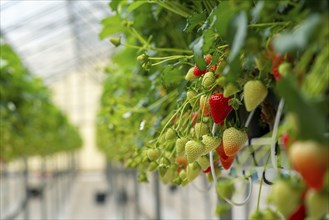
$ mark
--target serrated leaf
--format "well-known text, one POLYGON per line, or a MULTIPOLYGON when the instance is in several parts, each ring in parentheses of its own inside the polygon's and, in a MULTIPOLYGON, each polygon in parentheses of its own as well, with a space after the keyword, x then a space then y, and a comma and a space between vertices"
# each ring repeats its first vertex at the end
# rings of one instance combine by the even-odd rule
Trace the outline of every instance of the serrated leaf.
POLYGON ((206 13, 205 11, 201 13, 193 14, 193 15, 188 17, 187 19, 187 23, 185 29, 184 27, 184 31, 189 32, 190 32, 198 25, 203 23, 206 19, 206 13))
POLYGON ((120 3, 121 5, 122 1, 110 1, 109 6, 113 11, 117 11, 117 10, 119 6, 120 3))
POLYGON ((127 10, 129 13, 133 11, 144 4, 150 2, 147 0, 138 0, 140 1, 135 1, 129 5, 128 9, 127 10))
POLYGON ((99 34, 99 37, 101 40, 113 34, 115 34, 121 32, 122 32, 122 30, 121 19, 119 15, 114 15, 116 16, 111 16, 104 19, 102 21, 103 28, 99 34))
POLYGON ((316 14, 307 18, 307 20, 302 23, 299 28, 294 31, 290 33, 288 32, 280 34, 281 35, 276 38, 275 37, 273 44, 274 44, 274 48, 278 53, 283 54, 289 52, 293 52, 295 51, 304 49, 308 44, 309 43, 316 32, 317 29, 321 23, 321 16, 316 14))
POLYGON ((176 67, 172 65, 168 65, 164 67, 164 68, 161 72, 161 76, 163 80, 164 85, 167 86, 174 84, 174 85, 178 83, 182 80, 183 76, 182 72, 181 74, 181 69, 177 68, 174 68, 176 67))
POLYGON ((214 21, 214 26, 222 38, 228 40, 227 38, 228 36, 227 31, 228 33, 228 27, 230 22, 236 11, 236 10, 233 6, 229 1, 222 1, 213 12, 211 16, 214 21))
POLYGON ((231 50, 228 59, 229 62, 233 61, 235 58, 239 53, 244 43, 245 38, 247 34, 247 17, 246 12, 242 11, 234 17, 231 24, 229 28, 229 36, 230 34, 229 42, 231 50))
POLYGON ((193 42, 192 42, 191 46, 194 53, 194 60, 196 64, 200 70, 205 70, 206 68, 206 64, 203 55, 203 50, 202 50, 204 43, 204 37, 202 36, 198 38, 193 42))
POLYGON ((326 142, 324 135, 327 130, 327 124, 326 116, 317 108, 318 104, 313 101, 315 100, 307 99, 302 93, 297 84, 297 79, 293 75, 289 75, 277 82, 277 90, 279 94, 284 99, 287 110, 296 114, 298 123, 298 138, 301 140, 316 140, 322 142, 326 142))
POLYGON ((214 41, 216 38, 215 31, 214 33, 213 29, 208 29, 203 32, 203 36, 204 42, 202 48, 203 53, 206 54, 210 51, 209 50, 213 47, 214 41))
POLYGON ((241 67, 240 61, 239 57, 237 57, 227 65, 223 71, 223 75, 226 75, 226 78, 227 82, 236 82, 237 79, 241 73, 242 72, 241 67))

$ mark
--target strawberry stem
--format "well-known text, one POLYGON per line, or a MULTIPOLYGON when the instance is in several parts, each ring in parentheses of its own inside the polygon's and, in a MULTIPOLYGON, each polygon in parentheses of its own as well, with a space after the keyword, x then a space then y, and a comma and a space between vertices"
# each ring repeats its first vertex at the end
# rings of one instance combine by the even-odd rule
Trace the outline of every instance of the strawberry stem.
MULTIPOLYGON (((260 184, 258 195, 257 202, 256 212, 260 211, 259 210, 260 199, 261 195, 263 181, 263 177, 262 179, 261 177, 260 184)), ((265 161, 263 172, 267 171, 266 170, 267 165, 269 161, 271 154, 271 153, 267 156, 266 163, 265 161)))

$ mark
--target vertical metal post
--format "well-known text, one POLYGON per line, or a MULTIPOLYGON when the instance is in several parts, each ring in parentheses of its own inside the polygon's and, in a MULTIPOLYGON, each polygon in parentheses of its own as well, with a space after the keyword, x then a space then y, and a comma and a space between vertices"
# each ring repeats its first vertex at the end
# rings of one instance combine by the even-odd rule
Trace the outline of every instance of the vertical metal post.
POLYGON ((138 219, 140 211, 139 202, 139 191, 138 187, 137 172, 135 169, 133 173, 134 189, 135 205, 135 219, 138 219))
POLYGON ((160 186, 160 182, 158 176, 158 172, 155 172, 153 176, 154 178, 155 190, 154 188, 155 192, 154 190, 155 195, 156 211, 156 218, 157 220, 161 220, 161 203, 160 186))
POLYGON ((47 183, 47 176, 46 157, 43 157, 41 160, 41 189, 40 202, 41 214, 41 218, 45 220, 47 219, 47 201, 46 197, 47 183))
POLYGON ((27 220, 28 220, 30 216, 29 211, 29 196, 28 192, 29 194, 28 179, 29 175, 28 170, 28 160, 25 156, 23 159, 24 167, 24 173, 23 171, 24 179, 24 184, 25 194, 27 202, 27 203, 24 210, 24 219, 27 220))
MULTIPOLYGON (((205 215, 205 219, 211 219, 211 214, 212 212, 211 207, 211 203, 210 198, 209 191, 208 191, 204 193, 204 207, 205 215)), ((205 174, 202 179, 203 181, 205 191, 208 187, 208 183, 209 184, 205 176, 205 174)))
POLYGON ((56 207, 55 211, 56 212, 55 214, 57 219, 59 217, 60 205, 60 194, 59 196, 60 192, 59 179, 59 159, 57 154, 54 159, 55 161, 55 199, 56 207))

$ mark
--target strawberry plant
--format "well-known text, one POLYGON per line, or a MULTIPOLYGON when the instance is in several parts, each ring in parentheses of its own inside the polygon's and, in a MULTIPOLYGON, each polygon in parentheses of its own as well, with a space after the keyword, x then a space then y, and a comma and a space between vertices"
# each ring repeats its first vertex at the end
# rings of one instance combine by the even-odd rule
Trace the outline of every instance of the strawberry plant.
POLYGON ((56 152, 74 150, 82 146, 81 139, 76 128, 71 125, 66 117, 51 101, 49 92, 40 79, 32 75, 23 65, 19 57, 5 41, 1 39, 0 87, 0 94, 1 98, 0 107, 0 132, 1 136, 0 141, 0 150, 1 148, 0 160, 6 162, 21 157, 26 157, 36 155, 44 156, 56 153, 56 152))
MULTIPOLYGON (((328 169, 328 137, 328 108, 329 74, 327 66, 329 55, 328 37, 329 33, 328 1, 320 0, 317 5, 302 0, 276 1, 185 1, 153 0, 149 1, 112 1, 109 5, 115 13, 103 20, 103 28, 100 34, 101 39, 110 37, 110 42, 120 50, 113 58, 112 65, 107 70, 108 76, 105 82, 98 126, 99 147, 112 159, 117 159, 129 167, 136 167, 143 176, 147 176, 147 170, 159 172, 162 183, 185 186, 204 172, 211 174, 210 181, 225 185, 224 179, 231 184, 240 177, 260 182, 259 195, 256 210, 250 215, 252 219, 259 219, 265 216, 279 216, 293 219, 297 216, 314 216, 314 210, 302 196, 303 191, 329 192, 329 185, 325 183, 324 176, 328 169), (257 169, 265 172, 273 167, 278 177, 274 182, 272 197, 269 201, 280 213, 270 209, 260 210, 259 205, 263 185, 267 182, 262 178, 255 178, 257 169), (282 135, 289 137, 285 148, 278 147, 282 135), (252 140, 264 137, 271 140, 258 145, 252 140), (286 206, 283 201, 290 199, 290 205, 286 206), (285 178, 286 174, 294 178, 285 178), (222 168, 229 171, 222 173, 222 168), (149 152, 157 152, 155 156, 149 152)), ((239 203, 231 201, 231 196, 219 189, 217 194, 230 204, 243 205, 246 201, 239 203)), ((218 213, 225 209, 218 207, 218 213)), ((321 209, 321 218, 324 214, 321 209)))

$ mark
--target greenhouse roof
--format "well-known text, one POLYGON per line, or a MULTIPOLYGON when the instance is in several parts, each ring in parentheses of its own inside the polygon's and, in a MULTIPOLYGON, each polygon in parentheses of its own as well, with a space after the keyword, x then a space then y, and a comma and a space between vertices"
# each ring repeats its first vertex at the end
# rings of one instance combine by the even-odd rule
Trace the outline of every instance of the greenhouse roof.
POLYGON ((111 46, 108 42, 99 40, 98 35, 101 29, 100 21, 111 13, 107 6, 108 1, 71 1, 67 0, 51 1, 35 1, 1 0, 1 33, 5 39, 21 57, 24 63, 33 74, 39 75, 47 81, 50 82, 56 78, 77 70, 92 71, 101 60, 105 60, 109 55, 111 46))

